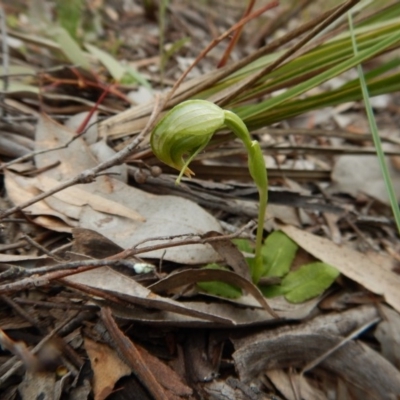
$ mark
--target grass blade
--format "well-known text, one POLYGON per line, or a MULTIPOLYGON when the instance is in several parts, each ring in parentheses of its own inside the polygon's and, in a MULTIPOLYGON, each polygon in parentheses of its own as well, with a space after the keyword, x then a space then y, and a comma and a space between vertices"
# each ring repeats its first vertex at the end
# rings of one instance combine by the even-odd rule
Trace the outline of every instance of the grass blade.
MULTIPOLYGON (((357 67, 366 111, 371 131, 379 162, 385 184, 389 197, 391 206, 399 233, 400 233, 400 210, 389 173, 381 143, 375 118, 373 112, 371 104, 369 100, 369 95, 362 67, 359 63, 357 67)), ((357 45, 354 33, 352 18, 350 11, 348 17, 354 53, 357 58, 358 52, 357 45)))

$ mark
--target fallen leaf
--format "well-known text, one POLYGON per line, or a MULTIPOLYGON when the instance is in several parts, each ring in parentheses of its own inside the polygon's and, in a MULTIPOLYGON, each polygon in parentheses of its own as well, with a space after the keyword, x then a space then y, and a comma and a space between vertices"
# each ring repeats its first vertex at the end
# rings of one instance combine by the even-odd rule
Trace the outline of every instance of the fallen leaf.
POLYGON ((107 396, 111 394, 116 383, 119 379, 131 373, 130 367, 120 359, 117 353, 107 345, 97 342, 85 337, 84 344, 87 354, 88 354, 93 372, 93 391, 95 400, 103 400, 107 398, 107 396))
POLYGON ((391 271, 392 260, 384 256, 376 254, 373 256, 359 252, 343 245, 338 245, 327 239, 317 236, 305 231, 292 226, 281 226, 280 229, 305 250, 311 254, 316 258, 336 268, 343 274, 363 286, 367 289, 376 294, 384 296, 385 300, 398 311, 400 311, 400 276, 391 271))
MULTIPOLYGON (((13 204, 20 204, 29 200, 40 193, 40 190, 35 186, 36 180, 35 178, 29 178, 18 175, 8 170, 4 170, 5 180, 5 185, 7 192, 7 194, 13 204)), ((50 207, 44 202, 38 202, 26 208, 25 211, 29 213, 31 217, 40 216, 50 216, 55 217, 64 222, 65 231, 69 231, 69 227, 75 225, 75 221, 66 216, 65 214, 58 212, 50 207)))
POLYGON ((232 325, 231 320, 215 315, 206 311, 199 311, 188 306, 184 303, 181 303, 168 298, 164 298, 155 294, 134 280, 107 267, 102 267, 73 275, 69 276, 64 281, 69 281, 111 293, 123 298, 134 304, 140 305, 144 307, 174 312, 211 321, 225 325, 232 325))
MULTIPOLYGON (((69 209, 77 210, 68 216, 68 217, 79 219, 80 211, 83 206, 89 206, 94 210, 104 213, 123 217, 144 222, 145 218, 131 208, 125 206, 111 199, 108 199, 101 195, 85 190, 87 185, 74 185, 54 194, 52 198, 68 204, 70 206, 75 206, 69 209)), ((49 190, 56 186, 59 182, 44 174, 40 174, 36 182, 36 186, 42 191, 44 192, 49 190)), ((52 204, 51 200, 47 198, 46 202, 51 206, 52 204)))
POLYGON ((23 381, 19 385, 18 390, 22 399, 49 399, 60 400, 54 396, 55 392, 56 380, 56 374, 53 372, 36 372, 27 370, 25 374, 23 381))
POLYGON ((192 395, 193 392, 192 389, 185 385, 179 375, 172 369, 167 365, 151 354, 144 348, 136 344, 135 345, 143 360, 146 365, 152 372, 156 376, 158 381, 162 387, 169 390, 173 395, 178 396, 182 396, 186 397, 192 395))
MULTIPOLYGON (((250 270, 245 258, 242 253, 235 245, 231 240, 227 239, 223 239, 216 241, 211 241, 210 244, 214 249, 225 261, 227 265, 228 265, 239 275, 250 281, 251 279, 250 270)), ((218 232, 210 231, 205 234, 202 238, 208 238, 212 237, 215 238, 222 235, 218 232)))
POLYGON ((400 328, 400 314, 387 306, 381 305, 381 311, 384 319, 379 323, 375 332, 375 336, 379 342, 381 346, 382 355, 395 366, 400 369, 400 340, 399 336, 400 328))
POLYGON ((95 231, 89 229, 75 228, 72 232, 74 239, 72 251, 83 255, 98 259, 101 259, 109 257, 115 254, 120 253, 123 249, 102 235, 95 231))
MULTIPOLYGON (((123 248, 130 248, 145 240, 156 238, 147 242, 146 246, 171 242, 169 239, 156 240, 157 237, 169 237, 177 235, 202 235, 209 231, 220 231, 221 228, 217 220, 195 203, 177 196, 156 196, 132 187, 112 177, 103 175, 96 178, 95 182, 69 188, 28 208, 31 215, 41 217, 39 221, 47 224, 50 229, 52 220, 47 219, 43 220, 43 216, 56 217, 65 222, 65 231, 71 231, 71 227, 87 228, 98 232, 123 248), (145 221, 138 219, 137 216, 143 217, 145 221)), ((14 175, 6 174, 6 185, 13 203, 19 205, 43 190, 54 187, 57 183, 71 178, 85 170, 93 167, 98 164, 83 139, 78 137, 66 147, 35 156, 35 162, 38 168, 59 164, 55 167, 47 170, 35 178, 24 178, 14 175)), ((160 258, 186 264, 204 264, 219 261, 220 258, 210 245, 201 243, 148 252, 140 256, 150 258, 160 258)), ((74 135, 69 129, 44 116, 40 116, 36 133, 36 150, 52 149, 70 142, 74 135)), ((61 230, 62 226, 56 226, 57 230, 61 230)))
POLYGON ((277 369, 274 369, 267 371, 266 375, 270 379, 272 383, 277 389, 281 393, 282 393, 287 400, 297 400, 299 395, 301 399, 313 400, 327 400, 327 398, 322 391, 310 385, 305 377, 299 374, 293 373, 290 374, 285 371, 277 369))
MULTIPOLYGON (((389 199, 385 184, 377 156, 361 155, 344 155, 337 158, 332 171, 332 178, 333 184, 330 191, 348 193, 356 196, 358 192, 363 192, 389 205, 389 199)), ((386 159, 389 169, 394 190, 398 201, 400 201, 400 173, 391 164, 390 160, 386 159)))
MULTIPOLYGON (((238 303, 238 304, 231 300, 219 303, 203 301, 186 301, 184 305, 196 311, 213 315, 227 321, 232 325, 237 327, 256 326, 271 322, 274 318, 260 308, 255 300, 251 298, 253 301, 250 305, 238 303)), ((146 309, 138 307, 133 310, 119 306, 112 306, 113 312, 118 318, 145 323, 153 325, 165 326, 204 327, 225 327, 222 323, 215 322, 210 320, 203 319, 187 314, 171 312, 166 310, 153 310, 151 313, 146 309)), ((279 312, 281 319, 301 320, 309 316, 312 311, 318 306, 319 299, 315 299, 299 304, 293 304, 289 303, 283 298, 269 299, 270 307, 279 312)))
POLYGON ((174 273, 152 285, 149 288, 153 291, 157 292, 162 292, 170 289, 189 284, 193 284, 198 282, 217 281, 221 281, 239 287, 252 295, 265 310, 276 318, 280 318, 271 308, 258 288, 252 282, 233 272, 219 269, 203 269, 195 270, 191 270, 187 270, 174 273))

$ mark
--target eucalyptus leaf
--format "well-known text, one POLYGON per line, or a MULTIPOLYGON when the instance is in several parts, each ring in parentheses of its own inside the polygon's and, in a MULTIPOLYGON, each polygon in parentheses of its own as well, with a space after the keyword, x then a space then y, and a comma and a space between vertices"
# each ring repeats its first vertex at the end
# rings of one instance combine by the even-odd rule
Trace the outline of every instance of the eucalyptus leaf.
POLYGON ((283 279, 280 285, 274 285, 267 287, 261 288, 262 293, 267 297, 274 297, 280 295, 285 295, 286 300, 292 303, 299 303, 320 295, 333 283, 340 273, 337 269, 323 262, 316 262, 304 265, 295 271, 288 273, 283 279))
POLYGON ((292 264, 298 248, 297 244, 281 231, 275 231, 267 237, 262 248, 263 263, 264 271, 262 276, 269 276, 282 277, 288 273, 292 264))

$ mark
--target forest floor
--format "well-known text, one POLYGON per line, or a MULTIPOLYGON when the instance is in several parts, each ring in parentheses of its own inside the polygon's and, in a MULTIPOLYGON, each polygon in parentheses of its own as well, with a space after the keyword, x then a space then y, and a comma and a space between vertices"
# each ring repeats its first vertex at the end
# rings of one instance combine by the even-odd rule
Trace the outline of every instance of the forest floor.
MULTIPOLYGON (((4 1, 1 7, 2 76, 3 84, 0 96, 0 158, 3 175, 0 258, 0 399, 235 399, 328 400, 400 398, 400 243, 362 102, 354 101, 313 110, 251 132, 261 144, 269 178, 269 200, 264 227, 264 260, 280 268, 284 263, 290 271, 287 275, 262 277, 259 287, 252 283, 247 265, 254 241, 259 195, 248 174, 246 153, 241 142, 216 140, 190 164, 196 177, 174 184, 178 173, 157 160, 151 151, 146 126, 164 94, 168 92, 206 46, 243 17, 243 1, 156 2, 111 0, 65 2, 21 1, 4 1), (278 296, 267 295, 270 285, 275 289, 300 270, 303 281, 278 296), (335 272, 327 282, 313 275, 316 267, 335 272), (231 284, 224 288, 198 284, 218 280, 231 284), (223 264, 227 269, 203 269, 216 263, 223 264)), ((247 57, 266 44, 327 10, 330 2, 285 2, 247 23, 226 65, 247 57)), ((392 93, 371 98, 396 194, 400 200, 400 94, 392 93)), ((182 87, 188 89, 214 74, 232 35, 203 57, 189 73, 182 87)), ((323 84, 322 90, 330 90, 358 76, 353 69, 323 84)))

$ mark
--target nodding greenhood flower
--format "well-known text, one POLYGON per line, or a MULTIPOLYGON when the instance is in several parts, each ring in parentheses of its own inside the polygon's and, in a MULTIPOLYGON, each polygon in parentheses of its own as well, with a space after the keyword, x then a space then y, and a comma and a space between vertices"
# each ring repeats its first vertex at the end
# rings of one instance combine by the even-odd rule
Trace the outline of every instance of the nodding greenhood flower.
POLYGON ((178 184, 183 173, 189 177, 194 174, 187 166, 197 154, 203 150, 210 140, 215 131, 224 126, 224 111, 219 107, 213 103, 201 100, 192 100, 181 103, 168 112, 156 126, 151 135, 151 146, 154 153, 161 161, 181 172, 177 180, 178 184))
POLYGON ((203 100, 188 100, 172 108, 158 123, 152 133, 150 141, 153 152, 164 163, 180 171, 179 175, 176 181, 178 185, 183 174, 189 177, 195 174, 187 167, 190 163, 207 145, 216 131, 224 126, 231 129, 235 135, 243 141, 248 153, 248 165, 250 173, 258 189, 260 198, 259 218, 256 245, 256 266, 252 272, 254 282, 258 282, 262 269, 262 263, 261 250, 264 218, 267 201, 268 185, 266 167, 259 143, 252 140, 245 124, 236 114, 221 108, 213 103, 203 100))

